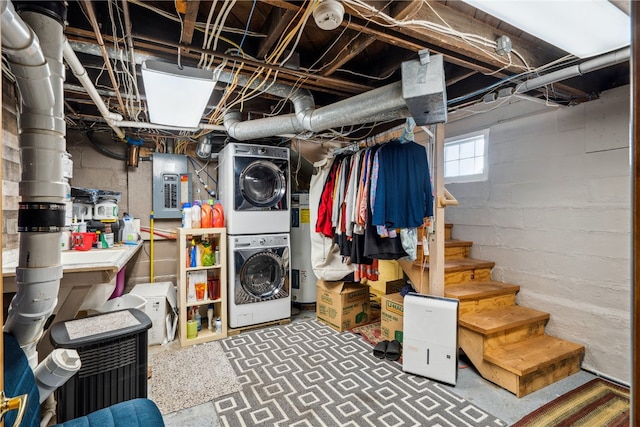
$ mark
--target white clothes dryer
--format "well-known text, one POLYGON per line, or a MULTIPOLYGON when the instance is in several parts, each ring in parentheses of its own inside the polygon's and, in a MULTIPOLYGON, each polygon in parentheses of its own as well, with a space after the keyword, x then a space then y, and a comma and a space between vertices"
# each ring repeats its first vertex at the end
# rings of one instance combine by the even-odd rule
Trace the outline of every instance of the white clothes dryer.
POLYGON ((290 266, 290 242, 288 234, 266 234, 264 235, 237 235, 228 237, 229 265, 229 300, 228 309, 229 327, 235 328, 283 319, 291 317, 290 266))
POLYGON ((290 229, 290 196, 289 149, 285 147, 277 147, 236 143, 230 143, 224 147, 220 154, 218 193, 225 212, 227 234, 232 235, 243 234, 288 233, 290 229))

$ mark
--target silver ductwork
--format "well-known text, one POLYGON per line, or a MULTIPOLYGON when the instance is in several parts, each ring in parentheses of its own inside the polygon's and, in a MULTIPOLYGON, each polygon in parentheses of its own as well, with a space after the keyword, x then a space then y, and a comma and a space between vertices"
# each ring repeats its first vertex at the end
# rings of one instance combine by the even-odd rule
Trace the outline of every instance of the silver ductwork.
MULTIPOLYGON (((305 90, 299 90, 292 93, 292 88, 282 85, 274 85, 266 90, 269 94, 289 98, 293 105, 295 113, 246 121, 242 121, 240 111, 228 111, 224 116, 224 125, 229 136, 238 140, 249 140, 274 136, 309 132, 318 133, 332 128, 407 118, 411 116, 408 105, 403 96, 403 85, 409 84, 405 81, 400 81, 349 98, 324 107, 316 108, 311 93, 305 90)), ((440 92, 439 96, 441 101, 440 110, 441 117, 446 121, 446 98, 443 94, 445 89, 443 68, 432 67, 430 73, 435 74, 441 78, 440 92)), ((425 103, 431 103, 428 99, 431 95, 427 95, 423 99, 425 103)), ((220 76, 223 82, 226 76, 220 76)), ((242 81, 237 83, 242 86, 242 81)))
POLYGON ((19 187, 21 199, 18 212, 19 256, 16 272, 17 292, 11 303, 4 330, 14 335, 25 352, 31 366, 35 367, 37 360, 36 346, 43 333, 44 325, 55 309, 62 273, 60 239, 65 222, 65 200, 66 188, 63 178, 62 158, 66 150, 65 133, 66 129, 63 112, 63 93, 64 67, 62 63, 63 28, 62 17, 55 18, 55 13, 47 14, 27 6, 19 17, 12 3, 2 1, 2 45, 22 95, 23 107, 19 119, 22 175, 19 187))

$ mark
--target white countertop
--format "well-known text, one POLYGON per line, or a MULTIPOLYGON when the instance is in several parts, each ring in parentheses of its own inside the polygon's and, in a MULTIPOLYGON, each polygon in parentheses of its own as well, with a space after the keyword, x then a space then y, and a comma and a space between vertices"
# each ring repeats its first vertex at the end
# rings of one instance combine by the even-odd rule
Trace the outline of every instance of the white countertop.
MULTIPOLYGON (((61 286, 64 286, 65 276, 69 277, 70 273, 95 272, 100 274, 102 278, 98 283, 103 282, 108 282, 119 270, 123 268, 142 246, 143 241, 140 241, 134 245, 124 244, 107 249, 93 249, 86 251, 81 251, 71 250, 62 252, 63 277, 61 286)), ((2 272, 4 280, 4 292, 15 292, 15 272, 17 265, 17 256, 3 253, 3 259, 2 272)))

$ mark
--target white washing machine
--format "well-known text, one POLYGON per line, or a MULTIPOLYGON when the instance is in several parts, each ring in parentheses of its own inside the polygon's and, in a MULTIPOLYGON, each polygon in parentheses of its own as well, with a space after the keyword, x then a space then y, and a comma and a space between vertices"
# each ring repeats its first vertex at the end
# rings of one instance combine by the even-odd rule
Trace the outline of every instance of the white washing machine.
POLYGON ((287 318, 291 317, 290 270, 290 243, 288 234, 263 234, 261 235, 237 235, 228 237, 229 263, 229 302, 228 307, 229 327, 235 328, 287 318))
POLYGON ((290 199, 289 148, 231 143, 224 147, 220 154, 218 189, 219 197, 225 211, 227 233, 231 235, 242 234, 285 233, 290 232, 290 199))
POLYGON ((311 260, 310 216, 309 207, 309 193, 292 193, 291 200, 291 274, 292 299, 293 303, 308 304, 315 303, 317 298, 317 278, 314 273, 311 260))

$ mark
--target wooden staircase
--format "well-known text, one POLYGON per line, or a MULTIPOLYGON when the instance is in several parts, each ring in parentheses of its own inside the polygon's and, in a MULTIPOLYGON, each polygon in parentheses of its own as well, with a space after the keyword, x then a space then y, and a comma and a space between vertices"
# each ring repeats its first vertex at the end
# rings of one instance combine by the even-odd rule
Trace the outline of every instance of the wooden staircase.
MULTIPOLYGON (((495 263, 468 258, 472 242, 451 240, 451 224, 447 224, 445 231, 445 296, 459 300, 459 316, 458 341, 461 348, 475 367, 484 378, 521 397, 546 386, 579 371, 585 348, 581 345, 545 334, 545 326, 551 316, 547 313, 517 305, 516 296, 520 286, 492 281, 490 275, 495 263)), ((428 288, 428 257, 425 257, 426 263, 400 261, 401 266, 414 285, 422 279, 423 289, 428 288)), ((419 250, 418 261, 422 254, 419 250)))

